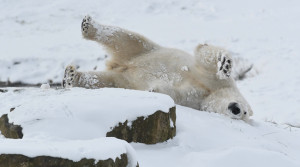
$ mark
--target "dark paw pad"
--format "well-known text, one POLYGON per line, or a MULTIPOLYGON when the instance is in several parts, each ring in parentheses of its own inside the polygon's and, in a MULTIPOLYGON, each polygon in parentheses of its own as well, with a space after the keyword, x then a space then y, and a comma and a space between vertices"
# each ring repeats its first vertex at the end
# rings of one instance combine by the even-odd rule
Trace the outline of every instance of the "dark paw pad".
POLYGON ((92 20, 90 16, 85 16, 82 22, 81 27, 82 33, 86 33, 84 34, 88 33, 88 30, 91 24, 91 20, 92 20))
POLYGON ((225 79, 230 77, 232 68, 232 61, 230 57, 228 55, 220 53, 218 59, 218 64, 217 62, 218 67, 218 71, 217 74, 220 79, 225 79))
POLYGON ((74 66, 68 66, 65 70, 64 79, 63 77, 62 86, 64 88, 69 88, 73 86, 74 79, 76 74, 76 71, 74 66))

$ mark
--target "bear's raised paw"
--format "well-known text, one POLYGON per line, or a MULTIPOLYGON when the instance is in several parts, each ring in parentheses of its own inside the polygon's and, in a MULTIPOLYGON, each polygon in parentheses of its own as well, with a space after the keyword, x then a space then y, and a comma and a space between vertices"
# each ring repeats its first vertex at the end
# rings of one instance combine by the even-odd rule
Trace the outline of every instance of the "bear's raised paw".
POLYGON ((226 79, 230 77, 232 69, 232 59, 228 56, 220 53, 218 57, 217 68, 218 68, 217 75, 219 79, 226 79))

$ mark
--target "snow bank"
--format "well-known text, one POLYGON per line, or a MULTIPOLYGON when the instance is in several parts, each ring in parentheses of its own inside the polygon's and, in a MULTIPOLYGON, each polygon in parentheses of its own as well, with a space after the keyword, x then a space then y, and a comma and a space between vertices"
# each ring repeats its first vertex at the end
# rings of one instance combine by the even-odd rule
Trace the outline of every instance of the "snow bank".
POLYGON ((131 121, 135 120, 138 116, 148 116, 159 110, 165 112, 169 112, 169 109, 175 105, 173 100, 169 96, 161 94, 148 92, 122 89, 112 89, 108 88, 93 90, 78 88, 74 88, 70 90, 39 89, 27 88, 18 91, 11 89, 6 93, 0 94, 0 110, 2 114, 8 112, 9 121, 22 126, 23 130, 24 138, 50 138, 85 139, 91 139, 105 136, 108 131, 120 122, 131 121), (15 107, 14 111, 9 112, 11 107, 15 107))

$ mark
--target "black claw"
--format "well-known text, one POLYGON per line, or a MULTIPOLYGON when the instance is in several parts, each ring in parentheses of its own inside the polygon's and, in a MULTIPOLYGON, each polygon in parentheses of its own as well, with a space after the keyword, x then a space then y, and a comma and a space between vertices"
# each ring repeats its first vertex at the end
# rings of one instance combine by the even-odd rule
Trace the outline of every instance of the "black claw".
POLYGON ((224 65, 225 61, 225 59, 223 59, 222 63, 222 67, 224 65))

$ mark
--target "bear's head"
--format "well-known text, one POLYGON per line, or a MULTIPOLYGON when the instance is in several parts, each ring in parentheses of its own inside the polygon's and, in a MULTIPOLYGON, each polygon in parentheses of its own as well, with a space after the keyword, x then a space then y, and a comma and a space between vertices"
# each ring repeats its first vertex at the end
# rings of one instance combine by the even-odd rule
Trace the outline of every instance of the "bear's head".
POLYGON ((249 117, 253 115, 253 112, 250 106, 235 86, 231 87, 223 88, 213 91, 209 96, 205 98, 201 106, 201 110, 207 111, 211 112, 222 113, 231 117, 231 118, 238 119, 248 120, 249 117))
POLYGON ((233 60, 229 52, 222 48, 216 46, 204 44, 201 44, 196 47, 195 52, 195 61, 198 69, 201 73, 201 78, 200 79, 208 85, 210 91, 207 97, 206 96, 201 105, 201 110, 212 112, 222 113, 231 117, 231 118, 247 120, 253 114, 252 110, 250 106, 241 94, 238 89, 233 78, 232 79, 231 73, 233 65, 233 60), (203 77, 210 78, 203 81, 203 77))

